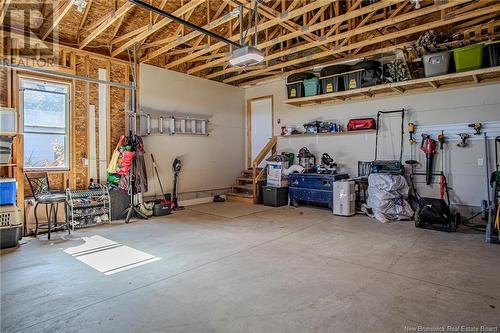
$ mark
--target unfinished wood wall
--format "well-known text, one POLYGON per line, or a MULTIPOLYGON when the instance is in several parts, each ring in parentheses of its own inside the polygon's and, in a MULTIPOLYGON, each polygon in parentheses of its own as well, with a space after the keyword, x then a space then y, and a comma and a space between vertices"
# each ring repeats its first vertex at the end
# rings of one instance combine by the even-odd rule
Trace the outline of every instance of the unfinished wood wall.
MULTIPOLYGON (((98 121, 98 84, 76 80, 70 81, 72 92, 71 97, 70 119, 71 123, 69 135, 70 139, 70 156, 71 164, 69 172, 53 172, 49 173, 51 188, 62 190, 67 187, 80 189, 88 187, 89 177, 88 167, 83 164, 82 157, 89 157, 88 126, 88 105, 95 105, 96 111, 96 125, 98 121)), ((97 78, 98 68, 103 68, 108 70, 110 81, 128 84, 129 67, 127 63, 100 56, 95 56, 87 52, 82 52, 72 49, 61 49, 64 56, 57 59, 58 65, 63 71, 86 77, 97 78)), ((125 110, 128 103, 128 94, 125 89, 111 87, 109 93, 109 103, 110 107, 109 118, 109 133, 108 140, 105 144, 109 145, 108 153, 111 154, 120 136, 125 134, 125 110)), ((11 100, 9 104, 9 89, 13 89, 11 95, 15 95, 14 86, 17 76, 24 73, 18 71, 14 72, 0 67, 0 106, 15 106, 17 102, 15 96, 11 96, 11 100)), ((24 186, 26 195, 30 195, 29 185, 25 183, 19 185, 24 186)), ((29 73, 32 78, 44 78, 37 74, 29 73)), ((7 170, 0 170, 0 175, 6 175, 7 170)), ((47 69, 58 71, 57 67, 47 69)), ((98 137, 97 128, 96 129, 96 137, 98 137)))

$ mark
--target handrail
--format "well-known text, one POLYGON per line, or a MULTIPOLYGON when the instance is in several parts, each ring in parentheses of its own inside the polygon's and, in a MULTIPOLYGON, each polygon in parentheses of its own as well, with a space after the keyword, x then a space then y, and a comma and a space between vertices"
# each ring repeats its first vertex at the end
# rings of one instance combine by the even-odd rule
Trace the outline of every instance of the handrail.
POLYGON ((273 136, 269 141, 262 149, 256 157, 252 163, 252 172, 253 196, 254 204, 258 203, 257 202, 257 183, 262 177, 265 171, 265 169, 260 170, 257 174, 257 169, 259 165, 269 152, 272 152, 272 154, 276 154, 277 141, 278 141, 276 136, 273 136))
POLYGON ((252 163, 252 167, 255 169, 262 161, 265 157, 272 149, 275 150, 275 146, 277 145, 277 137, 273 136, 269 141, 262 149, 252 163))

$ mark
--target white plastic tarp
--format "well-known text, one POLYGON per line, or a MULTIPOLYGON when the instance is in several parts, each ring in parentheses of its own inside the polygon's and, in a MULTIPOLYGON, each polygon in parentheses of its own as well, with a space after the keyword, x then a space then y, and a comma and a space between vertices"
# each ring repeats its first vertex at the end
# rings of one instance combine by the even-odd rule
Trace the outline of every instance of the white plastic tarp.
POLYGON ((396 220, 412 219, 413 215, 413 211, 408 201, 409 186, 404 176, 400 175, 380 174, 370 174, 368 181, 368 192, 367 205, 373 210, 373 214, 376 219, 384 223, 396 220))

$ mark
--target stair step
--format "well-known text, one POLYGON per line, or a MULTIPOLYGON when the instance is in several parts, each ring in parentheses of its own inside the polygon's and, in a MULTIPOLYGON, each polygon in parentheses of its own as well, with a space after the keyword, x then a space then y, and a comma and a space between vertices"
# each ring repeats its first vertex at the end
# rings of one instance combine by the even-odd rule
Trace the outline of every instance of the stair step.
POLYGON ((227 193, 226 195, 227 201, 232 202, 239 202, 244 203, 253 204, 253 195, 245 193, 237 193, 231 192, 233 193, 227 193))
POLYGON ((233 189, 239 189, 249 191, 253 191, 253 185, 247 185, 235 184, 231 187, 233 187, 233 189))
POLYGON ((239 193, 232 192, 225 194, 228 196, 232 196, 244 198, 252 198, 253 200, 253 196, 252 194, 244 193, 239 193))
POLYGON ((247 183, 251 183, 253 182, 252 178, 242 177, 237 178, 238 181, 246 182, 247 183))
MULTIPOLYGON (((244 170, 243 169, 242 174, 248 174, 252 175, 253 173, 253 169, 246 169, 248 170, 244 170)), ((257 173, 259 173, 262 169, 263 168, 257 168, 257 173)))

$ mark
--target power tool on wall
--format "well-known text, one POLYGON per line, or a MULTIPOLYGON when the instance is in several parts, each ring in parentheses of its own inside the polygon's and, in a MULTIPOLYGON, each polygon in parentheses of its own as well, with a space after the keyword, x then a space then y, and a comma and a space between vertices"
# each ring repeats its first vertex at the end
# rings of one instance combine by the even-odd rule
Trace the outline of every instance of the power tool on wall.
POLYGON ((422 141, 420 149, 425 153, 426 157, 426 184, 429 185, 431 184, 433 168, 433 163, 434 155, 436 151, 436 141, 431 138, 428 134, 422 134, 422 141))
POLYGON ((474 135, 481 135, 482 124, 480 123, 472 123, 467 125, 469 126, 467 127, 473 128, 475 131, 474 135))
POLYGON ((407 127, 409 135, 409 142, 408 140, 410 147, 410 159, 405 161, 405 164, 409 165, 412 167, 412 171, 414 165, 418 164, 418 161, 414 160, 413 157, 413 147, 412 147, 415 143, 414 138, 415 128, 415 124, 410 122, 410 123, 407 124, 407 127))
POLYGON ((467 147, 467 139, 471 136, 467 133, 459 133, 458 136, 459 134, 461 141, 456 145, 461 148, 467 147))
POLYGON ((173 203, 172 209, 175 210, 183 210, 184 208, 183 206, 179 206, 178 201, 178 177, 181 170, 182 166, 181 160, 179 158, 175 158, 172 167, 174 174, 173 195, 172 199, 173 203))

